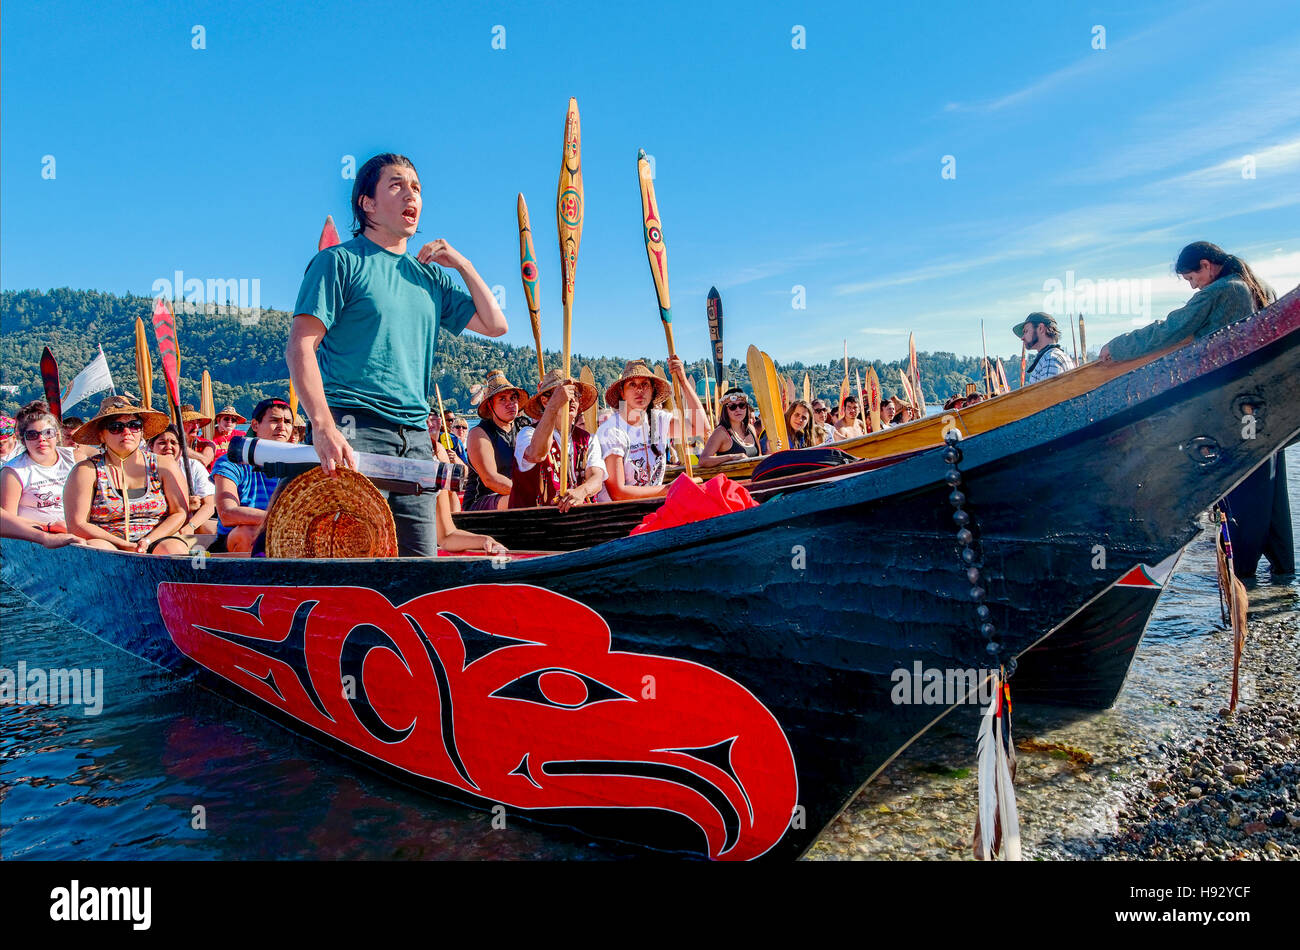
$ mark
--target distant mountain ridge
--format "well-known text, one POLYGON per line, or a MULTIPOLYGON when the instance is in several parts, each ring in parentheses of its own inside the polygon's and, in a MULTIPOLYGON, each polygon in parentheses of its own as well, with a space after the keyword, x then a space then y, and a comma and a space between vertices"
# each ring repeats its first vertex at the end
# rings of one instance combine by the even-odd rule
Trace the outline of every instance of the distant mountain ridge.
MULTIPOLYGON (((43 348, 48 345, 58 361, 64 386, 103 349, 118 391, 140 392, 135 370, 134 328, 137 315, 145 321, 153 361, 154 405, 164 407, 162 375, 151 324, 152 298, 63 288, 0 292, 0 387, 0 411, 12 415, 22 404, 44 396, 38 368, 43 348)), ((211 373, 216 407, 232 404, 245 415, 263 398, 287 395, 288 371, 283 357, 292 315, 284 311, 264 310, 257 314, 212 307, 213 312, 188 312, 184 305, 177 308, 182 400, 198 404, 202 371, 211 373)), ((531 389, 536 383, 537 360, 534 348, 514 346, 469 333, 456 337, 440 334, 435 377, 447 408, 472 413, 469 390, 493 369, 502 368, 513 383, 531 389)), ((938 403, 982 378, 979 358, 943 353, 918 353, 918 364, 927 403, 938 403)), ((790 376, 801 393, 804 373, 810 373, 814 395, 837 401, 843 370, 843 360, 811 365, 780 362, 780 352, 772 352, 780 374, 790 376)), ((589 365, 601 388, 619 376, 627 359, 642 356, 663 364, 663 353, 592 357, 574 353, 572 360, 574 376, 582 365, 589 365)), ((730 380, 752 392, 742 357, 750 341, 727 340, 730 380)), ((902 389, 897 368, 906 365, 905 353, 898 361, 873 360, 886 398, 902 389)), ((690 379, 700 381, 707 361, 712 375, 712 360, 699 359, 686 363, 690 379)), ((70 415, 92 416, 100 397, 94 396, 72 408, 70 415)), ((850 356, 850 378, 868 362, 850 356)), ((543 352, 547 367, 559 364, 561 353, 543 352)), ((1006 368, 1014 389, 1020 373, 1008 362, 1006 368)))

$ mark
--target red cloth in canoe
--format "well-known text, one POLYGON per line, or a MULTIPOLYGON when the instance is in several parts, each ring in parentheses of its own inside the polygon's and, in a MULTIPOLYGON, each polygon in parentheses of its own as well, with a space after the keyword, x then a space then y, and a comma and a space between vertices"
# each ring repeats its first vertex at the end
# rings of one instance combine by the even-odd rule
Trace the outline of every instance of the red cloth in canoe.
POLYGON ((646 516, 630 534, 635 535, 705 520, 719 515, 756 507, 758 503, 745 488, 724 475, 717 475, 701 486, 682 474, 671 484, 662 507, 646 516))

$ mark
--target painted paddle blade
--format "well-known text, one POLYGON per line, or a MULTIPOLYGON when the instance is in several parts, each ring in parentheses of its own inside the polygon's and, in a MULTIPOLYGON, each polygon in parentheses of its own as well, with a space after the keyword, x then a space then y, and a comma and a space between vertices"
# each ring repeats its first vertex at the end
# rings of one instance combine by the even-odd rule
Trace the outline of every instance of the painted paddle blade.
POLYGON ((857 389, 856 394, 858 398, 858 417, 866 420, 868 409, 868 400, 865 394, 862 377, 860 369, 855 367, 855 378, 857 389))
POLYGON ((287 400, 289 404, 291 416, 295 421, 297 419, 298 399, 292 379, 288 381, 288 389, 287 400))
POLYGON ((540 294, 539 271, 532 236, 527 206, 523 194, 519 193, 517 197, 517 216, 519 231, 521 277, 537 353, 539 383, 545 375, 544 362, 542 352, 540 318, 540 294))
POLYGON ((651 169, 644 149, 638 151, 637 166, 643 216, 643 236, 649 264, 656 291, 661 318, 665 324, 672 322, 666 251, 651 169))
POLYGON ((50 348, 45 346, 40 362, 40 369, 44 393, 52 414, 62 423, 61 391, 58 364, 50 348))
POLYGON ((880 414, 881 410, 882 393, 878 375, 873 366, 868 365, 866 369, 866 379, 868 406, 868 410, 873 432, 881 431, 882 423, 880 414))
POLYGON ((175 326, 175 317, 169 304, 162 298, 156 298, 152 318, 167 390, 168 399, 172 405, 174 415, 178 414, 180 402, 179 385, 179 352, 175 326))
MULTIPOLYGON (((598 415, 597 400, 582 415, 584 428, 591 434, 595 434, 597 430, 597 421, 598 415)), ((591 386, 599 391, 592 371, 588 365, 582 365, 579 378, 580 382, 591 386)))
POLYGON ((150 353, 148 348, 146 331, 142 319, 137 317, 135 323, 135 357, 138 382, 143 408, 152 408, 152 363, 150 353))
POLYGON ((723 320, 723 309, 719 293, 716 287, 711 287, 706 300, 706 313, 713 356, 714 366, 714 378, 718 385, 715 389, 715 399, 722 394, 720 387, 724 377, 723 320))
MULTIPOLYGON (((208 371, 204 369, 201 379, 200 413, 210 420, 215 418, 215 407, 213 399, 211 376, 208 371)), ((203 429, 206 438, 211 440, 213 436, 214 423, 210 421, 203 429)))
POLYGON ((339 234, 331 215, 327 215, 318 243, 318 251, 326 249, 340 244, 341 242, 339 234))
POLYGON ((566 119, 561 170, 557 191, 557 222, 561 259, 562 299, 568 307, 573 299, 576 268, 584 221, 584 193, 581 166, 581 143, 580 120, 576 99, 570 98, 566 119))
POLYGON ((900 367, 899 373, 902 384, 903 391, 908 404, 915 408, 915 399, 911 384, 906 373, 900 367))

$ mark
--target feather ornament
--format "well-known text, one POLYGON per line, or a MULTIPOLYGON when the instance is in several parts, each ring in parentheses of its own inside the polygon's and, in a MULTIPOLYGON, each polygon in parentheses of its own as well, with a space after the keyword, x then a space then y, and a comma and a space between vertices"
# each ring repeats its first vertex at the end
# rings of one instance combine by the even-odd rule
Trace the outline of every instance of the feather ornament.
POLYGON ((1021 848, 1018 816, 1014 792, 1016 758, 1011 736, 1011 709, 1009 688, 1000 672, 993 675, 994 697, 982 719, 977 744, 978 807, 974 838, 974 854, 977 860, 992 860, 1001 854, 1005 860, 1021 860, 1021 848))

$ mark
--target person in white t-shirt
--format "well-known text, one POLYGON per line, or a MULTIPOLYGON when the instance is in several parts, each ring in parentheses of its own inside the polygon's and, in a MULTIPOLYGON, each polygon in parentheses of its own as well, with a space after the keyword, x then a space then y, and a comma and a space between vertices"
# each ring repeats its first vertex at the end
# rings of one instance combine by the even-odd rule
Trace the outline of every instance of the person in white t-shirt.
POLYGON ((58 421, 43 401, 35 401, 18 412, 15 429, 27 452, 16 457, 0 470, 0 507, 23 524, 42 530, 59 533, 67 531, 63 508, 64 483, 78 459, 73 449, 61 447, 62 431, 58 421))
MULTIPOLYGON (((599 501, 657 497, 667 493, 663 482, 668 459, 668 444, 677 434, 677 420, 661 407, 672 392, 671 384, 653 373, 643 359, 627 362, 621 377, 606 390, 606 403, 619 411, 599 427, 597 436, 605 456, 606 482, 599 501)), ((675 356, 668 359, 668 370, 685 396, 688 421, 707 427, 709 418, 693 387, 687 382, 681 360, 675 356)))
MULTIPOLYGON (((215 487, 211 477, 201 461, 190 455, 188 461, 190 480, 185 482, 187 489, 193 484, 188 499, 189 519, 177 529, 177 534, 217 534, 217 522, 215 512, 215 487)), ((180 441, 174 424, 169 424, 167 428, 148 443, 150 451, 157 455, 172 458, 177 466, 181 466, 180 441)))

